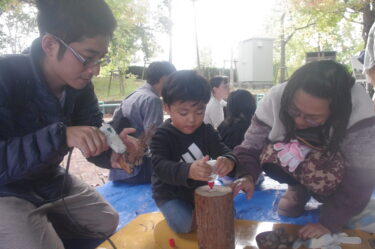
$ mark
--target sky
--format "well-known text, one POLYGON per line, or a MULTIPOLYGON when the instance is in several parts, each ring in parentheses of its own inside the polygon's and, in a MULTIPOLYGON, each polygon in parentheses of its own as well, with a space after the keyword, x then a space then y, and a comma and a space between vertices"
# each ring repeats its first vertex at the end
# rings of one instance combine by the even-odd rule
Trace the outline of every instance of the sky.
MULTIPOLYGON (((195 4, 198 38, 198 43, 200 51, 210 52, 212 59, 212 64, 217 67, 225 67, 229 68, 232 56, 236 56, 236 49, 239 42, 245 40, 255 37, 270 37, 265 34, 264 27, 266 22, 272 14, 272 10, 275 0, 196 0, 195 4)), ((195 68, 197 64, 193 13, 193 7, 192 0, 172 0, 173 40, 173 62, 178 69, 188 69, 195 68)), ((169 60, 169 40, 167 34, 157 35, 157 41, 162 50, 153 60, 169 60)), ((201 52, 200 56, 201 62, 205 62, 205 56, 201 52)), ((28 45, 34 38, 31 36, 26 39, 28 45)))
MULTIPOLYGON (((273 4, 276 0, 196 0, 195 5, 197 20, 198 44, 200 50, 206 51, 211 50, 214 65, 219 67, 228 66, 231 59, 231 51, 233 51, 233 56, 235 57, 237 45, 241 41, 256 37, 262 37, 273 38, 265 34, 264 26, 266 22, 272 14, 273 4)), ((189 69, 195 67, 197 63, 196 56, 196 52, 193 15, 193 5, 191 0, 173 0, 172 5, 173 10, 172 15, 173 25, 173 62, 178 69, 189 69)), ((167 36, 162 36, 158 40, 164 51, 157 56, 157 59, 168 60, 169 44, 167 36)))

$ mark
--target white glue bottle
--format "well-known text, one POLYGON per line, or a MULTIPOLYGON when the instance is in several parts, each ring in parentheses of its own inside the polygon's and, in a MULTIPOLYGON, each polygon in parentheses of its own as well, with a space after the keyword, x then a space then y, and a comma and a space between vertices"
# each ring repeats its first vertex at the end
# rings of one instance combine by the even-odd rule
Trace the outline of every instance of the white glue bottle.
POLYGON ((210 160, 206 162, 207 164, 211 166, 212 170, 212 172, 210 176, 211 179, 208 182, 208 186, 209 184, 210 189, 212 189, 216 180, 218 179, 218 175, 215 173, 216 169, 216 160, 210 160))

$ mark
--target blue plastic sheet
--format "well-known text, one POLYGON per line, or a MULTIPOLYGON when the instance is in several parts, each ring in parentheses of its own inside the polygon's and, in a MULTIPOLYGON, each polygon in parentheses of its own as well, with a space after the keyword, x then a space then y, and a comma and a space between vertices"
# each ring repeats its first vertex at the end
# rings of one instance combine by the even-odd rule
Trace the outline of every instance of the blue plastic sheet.
MULTIPOLYGON (((266 177, 265 181, 259 186, 256 189, 251 200, 246 200, 246 197, 244 193, 240 193, 235 197, 234 202, 236 213, 236 218, 248 220, 279 222, 293 224, 301 224, 301 225, 312 222, 317 222, 318 218, 318 203, 313 200, 308 203, 307 207, 313 210, 309 211, 306 211, 303 216, 296 218, 281 217, 277 213, 277 205, 278 201, 285 191, 286 185, 280 184, 266 177)), ((152 198, 151 187, 149 184, 143 185, 131 185, 111 182, 97 188, 97 189, 112 205, 120 214, 120 221, 118 229, 120 229, 140 214, 159 211, 152 198)))

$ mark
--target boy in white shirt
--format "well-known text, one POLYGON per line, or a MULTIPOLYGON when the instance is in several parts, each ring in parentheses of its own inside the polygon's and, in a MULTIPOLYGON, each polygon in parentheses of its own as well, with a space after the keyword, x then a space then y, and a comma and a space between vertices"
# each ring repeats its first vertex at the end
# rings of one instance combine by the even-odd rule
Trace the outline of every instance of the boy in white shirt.
POLYGON ((225 76, 215 76, 209 81, 211 89, 212 95, 210 100, 207 105, 204 120, 204 124, 210 124, 216 129, 224 119, 224 112, 223 108, 227 105, 225 100, 228 96, 230 91, 229 86, 228 78, 225 76))

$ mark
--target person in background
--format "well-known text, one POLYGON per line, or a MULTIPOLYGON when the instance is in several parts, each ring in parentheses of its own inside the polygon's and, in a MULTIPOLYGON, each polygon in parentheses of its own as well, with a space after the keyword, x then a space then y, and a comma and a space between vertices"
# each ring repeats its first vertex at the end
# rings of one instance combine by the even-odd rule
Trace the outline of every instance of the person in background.
POLYGON ((209 80, 212 95, 207 105, 205 114, 204 119, 204 124, 210 124, 216 129, 224 119, 224 108, 226 105, 226 101, 225 101, 228 96, 229 92, 229 87, 228 78, 225 76, 216 76, 209 80))
MULTIPOLYGON (((38 15, 37 19, 40 36, 32 42, 29 53, 0 57, 0 211, 2 215, 0 226, 0 248, 51 248, 60 249, 64 248, 61 238, 106 238, 116 231, 119 219, 118 212, 92 188, 67 172, 60 164, 68 153, 77 147, 87 159, 100 166, 110 168, 121 163, 124 159, 121 154, 116 153, 109 149, 105 136, 99 129, 103 121, 91 79, 98 74, 102 63, 106 61, 105 56, 116 25, 112 12, 104 0, 37 0, 38 15)), ((132 129, 128 129, 121 132, 120 136, 125 143, 131 156, 137 153, 136 146, 127 135, 132 129)))
POLYGON ((363 87, 355 83, 354 79, 343 65, 333 61, 320 61, 309 63, 298 69, 287 82, 271 88, 267 94, 260 102, 242 144, 235 148, 234 152, 238 159, 240 167, 247 169, 252 178, 252 185, 256 181, 260 173, 264 171, 271 177, 282 183, 288 183, 288 189, 278 203, 278 214, 295 218, 303 214, 305 205, 311 196, 323 203, 320 212, 319 222, 315 224, 307 224, 300 229, 299 234, 303 239, 316 238, 328 233, 336 233, 349 223, 350 219, 362 212, 368 204, 375 186, 375 155, 373 151, 375 144, 375 119, 371 100, 363 87))
POLYGON ((216 159, 216 172, 220 177, 229 174, 236 175, 239 179, 232 184, 235 194, 242 190, 248 193, 253 193, 249 188, 250 183, 241 169, 237 167, 237 160, 228 147, 220 141, 219 135, 211 126, 203 123, 205 107, 210 97, 210 88, 205 78, 190 70, 182 70, 172 74, 166 83, 162 91, 165 111, 172 117, 165 121, 162 126, 158 128, 151 142, 152 161, 154 169, 152 176, 152 185, 153 197, 157 205, 165 217, 170 227, 177 233, 189 233, 193 228, 193 212, 194 206, 193 197, 194 191, 197 187, 207 184, 213 169, 206 163, 210 158, 216 159))
POLYGON ((223 122, 219 125, 217 129, 221 137, 223 142, 231 149, 238 145, 243 141, 245 132, 251 124, 251 120, 255 112, 256 106, 256 101, 253 95, 249 91, 240 89, 232 92, 229 95, 227 103, 227 114, 223 122))
MULTIPOLYGON (((164 61, 157 61, 150 64, 147 70, 147 82, 142 86, 137 89, 122 101, 120 109, 115 112, 113 120, 118 120, 117 114, 128 119, 128 127, 132 127, 136 129, 135 137, 146 136, 153 136, 153 131, 152 130, 161 125, 163 121, 163 109, 162 102, 160 98, 162 88, 168 77, 172 73, 176 71, 175 67, 171 63, 164 61)), ((134 167, 132 172, 127 172, 121 169, 111 169, 110 172, 109 179, 113 181, 119 181, 131 184, 135 184, 150 183, 152 170, 151 160, 150 156, 145 155, 141 164, 134 167)), ((116 130, 126 128, 115 122, 113 125, 116 130)))

